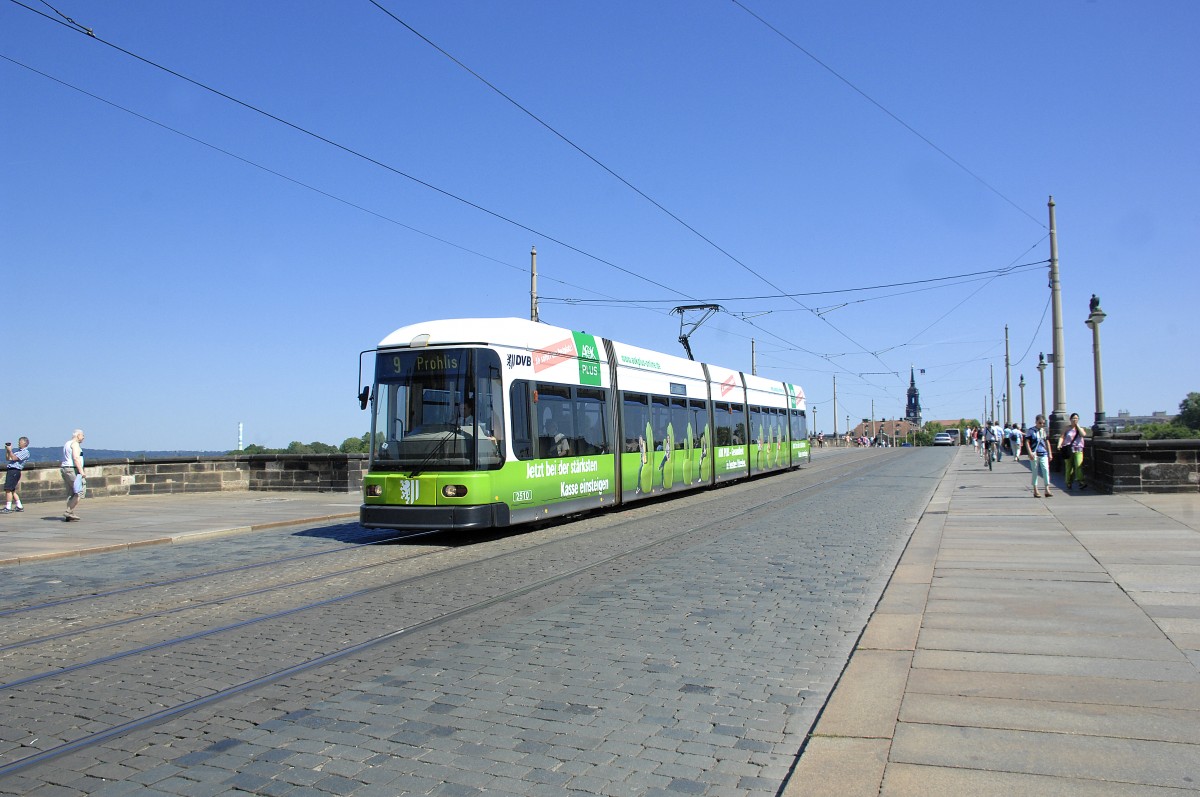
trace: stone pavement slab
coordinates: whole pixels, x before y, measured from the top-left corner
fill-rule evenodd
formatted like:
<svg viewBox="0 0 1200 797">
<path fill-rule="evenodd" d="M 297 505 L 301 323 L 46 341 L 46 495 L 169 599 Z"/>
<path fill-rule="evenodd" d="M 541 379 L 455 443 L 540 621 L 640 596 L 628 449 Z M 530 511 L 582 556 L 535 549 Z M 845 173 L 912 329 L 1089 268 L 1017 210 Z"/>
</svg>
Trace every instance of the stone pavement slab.
<svg viewBox="0 0 1200 797">
<path fill-rule="evenodd" d="M 1032 498 L 1027 465 L 1007 459 L 989 472 L 970 449 L 962 448 L 938 488 L 785 787 L 785 797 L 816 794 L 913 796 L 958 795 L 1175 795 L 1200 792 L 1200 495 L 1111 496 L 1058 489 L 1050 500 Z"/>
</svg>

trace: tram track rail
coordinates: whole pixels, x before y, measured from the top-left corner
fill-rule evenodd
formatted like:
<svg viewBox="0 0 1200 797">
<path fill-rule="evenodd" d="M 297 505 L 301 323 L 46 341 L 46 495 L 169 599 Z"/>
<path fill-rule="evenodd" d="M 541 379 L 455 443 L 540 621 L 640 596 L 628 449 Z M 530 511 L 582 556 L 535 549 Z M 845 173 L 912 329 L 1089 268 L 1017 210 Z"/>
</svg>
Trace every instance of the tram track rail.
<svg viewBox="0 0 1200 797">
<path fill-rule="evenodd" d="M 0 654 L 54 641 L 79 637 L 85 634 L 121 627 L 191 611 L 195 611 L 231 602 L 316 584 L 320 582 L 366 572 L 371 570 L 409 562 L 423 557 L 445 552 L 450 546 L 443 546 L 423 551 L 412 555 L 393 557 L 379 561 L 322 573 L 315 575 L 245 591 L 220 595 L 203 601 L 191 601 L 185 604 L 126 617 L 116 620 L 74 628 L 53 634 L 29 638 L 16 642 L 0 645 Z M 423 532 L 412 536 L 394 537 L 345 550 L 359 550 L 370 545 L 408 540 L 417 537 L 426 536 L 439 532 Z M 178 582 L 173 581 L 138 587 L 145 590 L 170 586 Z M 235 568 L 216 572 L 213 576 L 237 572 Z M 293 559 L 279 559 L 276 563 L 289 562 Z M 61 604 L 46 604 L 55 607 Z"/>
<path fill-rule="evenodd" d="M 375 539 L 368 542 L 354 544 L 341 548 L 297 554 L 281 558 L 265 560 L 158 581 L 129 585 L 116 589 L 78 595 L 35 604 L 0 609 L 0 619 L 30 612 L 50 609 L 81 602 L 111 597 L 157 588 L 182 584 L 198 580 L 254 570 L 277 565 L 355 551 L 370 547 L 393 542 L 397 542 L 443 533 L 439 531 L 426 531 Z"/>
<path fill-rule="evenodd" d="M 88 732 L 0 764 L 0 777 L 14 774 L 54 758 L 172 719 L 228 698 L 340 660 L 487 609 L 603 569 L 625 558 L 637 557 L 733 521 L 736 516 L 718 513 L 718 517 L 691 524 L 686 528 L 632 545 L 620 543 L 615 551 L 567 569 L 527 581 L 516 587 L 469 600 L 458 607 L 410 620 L 390 630 L 263 672 L 203 695 L 133 717 L 100 730 Z M 617 535 L 643 520 L 639 518 L 625 518 L 615 524 L 506 551 L 483 559 L 462 562 L 440 569 L 215 628 L 34 675 L 0 685 L 0 700 L 56 678 L 88 673 L 114 662 L 163 651 L 204 639 L 366 598 L 407 591 L 425 582 L 432 583 L 460 573 L 471 567 L 488 568 L 515 557 L 530 558 L 531 553 L 548 554 L 565 545 L 577 545 L 590 536 L 604 534 Z M 828 477 L 755 503 L 748 512 L 762 511 L 781 502 L 799 500 L 833 484 L 865 474 L 889 458 L 874 455 L 865 461 L 837 462 L 808 475 Z M 105 677 L 90 674 L 86 677 L 96 683 L 104 683 Z M 0 755 L 10 758 L 12 749 Z M 535 565 L 534 574 L 543 572 Z M 488 581 L 486 577 L 470 581 Z"/>
</svg>

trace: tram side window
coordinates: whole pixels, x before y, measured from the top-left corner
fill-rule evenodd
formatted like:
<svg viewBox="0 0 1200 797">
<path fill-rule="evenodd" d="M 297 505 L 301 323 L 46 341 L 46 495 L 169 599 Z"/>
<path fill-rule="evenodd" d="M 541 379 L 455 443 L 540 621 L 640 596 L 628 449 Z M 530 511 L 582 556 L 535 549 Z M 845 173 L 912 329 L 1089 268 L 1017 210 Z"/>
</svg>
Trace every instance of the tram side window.
<svg viewBox="0 0 1200 797">
<path fill-rule="evenodd" d="M 550 458 L 572 456 L 577 451 L 572 444 L 576 437 L 574 415 L 569 386 L 537 383 L 534 403 L 539 442 L 538 450 L 540 458 Z"/>
<path fill-rule="evenodd" d="M 688 402 L 688 411 L 692 426 L 693 434 L 693 446 L 697 448 L 701 447 L 701 442 L 704 429 L 708 421 L 708 414 L 705 402 L 693 399 Z"/>
<path fill-rule="evenodd" d="M 723 402 L 714 403 L 715 446 L 726 446 L 733 445 L 734 424 L 730 404 Z"/>
<path fill-rule="evenodd" d="M 647 444 L 645 440 L 645 430 L 650 417 L 649 412 L 648 396 L 644 394 L 624 393 L 622 403 L 622 418 L 626 436 L 624 443 L 624 451 L 628 453 L 639 453 Z"/>
<path fill-rule="evenodd" d="M 741 445 L 747 443 L 749 439 L 749 433 L 747 427 L 747 421 L 746 406 L 742 404 L 731 404 L 731 410 L 732 414 L 733 442 L 734 445 Z"/>
<path fill-rule="evenodd" d="M 759 443 L 763 442 L 763 415 L 762 408 L 755 406 L 749 407 L 750 429 L 750 442 Z"/>
<path fill-rule="evenodd" d="M 512 422 L 513 446 L 516 457 L 520 460 L 526 460 L 533 459 L 535 455 L 530 414 L 530 386 L 528 382 L 518 381 L 512 384 L 510 390 L 510 403 Z"/>
<path fill-rule="evenodd" d="M 577 454 L 600 454 L 609 452 L 605 419 L 607 415 L 607 401 L 606 390 L 580 387 L 575 389 L 576 397 L 575 403 L 576 425 L 580 433 Z"/>
<path fill-rule="evenodd" d="M 671 422 L 670 399 L 664 396 L 651 396 L 651 418 L 656 450 L 667 450 L 668 426 Z"/>
<path fill-rule="evenodd" d="M 686 448 L 689 417 L 686 399 L 674 398 L 671 402 L 671 415 L 674 432 L 675 448 L 680 450 Z"/>
<path fill-rule="evenodd" d="M 796 441 L 802 440 L 807 436 L 804 421 L 804 413 L 800 410 L 794 409 L 790 411 L 790 426 L 791 440 Z"/>
</svg>

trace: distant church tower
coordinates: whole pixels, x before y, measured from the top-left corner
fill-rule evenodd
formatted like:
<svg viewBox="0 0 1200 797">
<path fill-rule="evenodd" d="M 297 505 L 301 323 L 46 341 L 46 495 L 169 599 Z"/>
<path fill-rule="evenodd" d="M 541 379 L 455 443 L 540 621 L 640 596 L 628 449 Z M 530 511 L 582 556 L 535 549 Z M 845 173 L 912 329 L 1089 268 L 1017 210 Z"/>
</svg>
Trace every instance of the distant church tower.
<svg viewBox="0 0 1200 797">
<path fill-rule="evenodd" d="M 910 367 L 910 386 L 907 392 L 907 404 L 905 416 L 906 420 L 918 427 L 922 425 L 921 407 L 919 399 L 919 391 L 915 384 L 915 371 Z"/>
</svg>

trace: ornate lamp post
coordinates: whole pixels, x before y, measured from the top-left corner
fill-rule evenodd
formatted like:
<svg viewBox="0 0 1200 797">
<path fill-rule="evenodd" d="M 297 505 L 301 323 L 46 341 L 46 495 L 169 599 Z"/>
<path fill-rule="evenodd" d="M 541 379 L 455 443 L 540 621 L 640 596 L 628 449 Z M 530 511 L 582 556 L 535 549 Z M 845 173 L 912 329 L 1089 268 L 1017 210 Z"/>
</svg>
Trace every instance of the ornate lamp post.
<svg viewBox="0 0 1200 797">
<path fill-rule="evenodd" d="M 1100 437 L 1109 435 L 1109 430 L 1105 421 L 1105 415 L 1103 399 L 1103 387 L 1101 361 L 1100 326 L 1106 317 L 1100 306 L 1098 297 L 1093 293 L 1090 302 L 1090 315 L 1084 324 L 1092 330 L 1093 336 L 1094 368 L 1095 374 L 1095 417 L 1093 429 L 1093 437 Z"/>
<path fill-rule="evenodd" d="M 1037 368 L 1039 372 L 1040 386 L 1040 412 L 1045 418 L 1046 410 L 1045 385 L 1044 376 L 1044 372 L 1047 365 L 1045 360 L 1044 353 L 1039 353 L 1039 362 Z"/>
<path fill-rule="evenodd" d="M 812 409 L 813 415 L 813 425 L 814 427 L 811 433 L 814 437 L 818 433 L 817 420 L 817 407 L 814 405 Z"/>
<path fill-rule="evenodd" d="M 1024 398 L 1024 389 L 1026 384 L 1022 373 L 1019 380 L 1020 397 L 1020 410 L 1021 428 L 1022 430 L 1026 429 L 1025 409 Z"/>
<path fill-rule="evenodd" d="M 1057 440 L 1065 430 L 1068 418 L 1065 391 L 1065 363 L 1060 274 L 1059 275 L 1055 215 L 1055 206 L 1052 196 L 1049 201 L 1050 275 L 1053 333 L 1053 411 L 1047 419 L 1047 432 L 1050 439 Z M 1055 467 L 1060 462 L 1060 458 L 1055 458 Z"/>
</svg>

